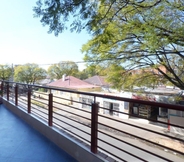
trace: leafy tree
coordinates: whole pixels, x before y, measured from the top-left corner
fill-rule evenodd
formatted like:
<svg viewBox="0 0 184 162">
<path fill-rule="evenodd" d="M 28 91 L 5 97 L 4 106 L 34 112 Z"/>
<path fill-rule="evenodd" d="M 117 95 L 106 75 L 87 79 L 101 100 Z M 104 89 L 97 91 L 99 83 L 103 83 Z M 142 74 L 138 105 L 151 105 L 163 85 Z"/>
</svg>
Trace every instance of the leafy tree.
<svg viewBox="0 0 184 162">
<path fill-rule="evenodd" d="M 0 65 L 0 79 L 5 80 L 11 79 L 9 78 L 12 77 L 13 73 L 12 67 L 8 65 Z"/>
<path fill-rule="evenodd" d="M 41 17 L 41 18 L 40 22 L 44 25 L 42 26 L 49 25 L 49 31 L 47 32 L 52 33 L 53 31 L 55 35 L 57 35 L 67 28 L 66 22 L 67 23 L 68 23 L 71 16 L 73 16 L 73 20 L 70 25 L 71 32 L 75 30 L 79 32 L 90 22 L 90 18 L 95 14 L 98 7 L 99 2 L 98 1 L 80 0 L 69 0 L 71 1 L 66 0 L 60 1 L 62 0 L 37 0 L 36 6 L 33 9 L 35 13 L 34 16 L 37 17 Z M 80 21 L 83 20 L 85 21 Z"/>
<path fill-rule="evenodd" d="M 122 78 L 123 74 L 125 71 L 122 66 L 116 64 L 112 64 L 107 68 L 106 69 L 106 74 L 107 78 L 106 81 L 110 83 L 112 86 L 114 88 L 118 90 L 121 90 L 123 85 L 122 84 Z"/>
<path fill-rule="evenodd" d="M 78 72 L 77 77 L 82 80 L 87 79 L 88 78 L 88 74 L 86 73 L 85 69 L 83 70 Z"/>
<path fill-rule="evenodd" d="M 86 79 L 93 76 L 97 75 L 101 76 L 105 76 L 107 72 L 106 68 L 109 67 L 105 64 L 100 64 L 92 63 L 94 64 L 87 65 L 85 69 L 79 72 L 78 73 L 78 78 L 82 79 Z"/>
<path fill-rule="evenodd" d="M 45 78 L 47 74 L 45 69 L 41 68 L 36 64 L 32 63 L 34 64 L 27 63 L 29 64 L 22 65 L 18 65 L 20 66 L 15 67 L 14 76 L 14 80 L 17 82 L 21 82 L 29 84 L 35 84 L 36 80 L 37 81 Z"/>
<path fill-rule="evenodd" d="M 77 76 L 79 76 L 77 77 L 83 80 L 86 79 L 95 75 L 99 75 L 99 70 L 97 65 L 90 65 L 88 66 L 84 69 L 81 71 L 79 71 Z"/>
<path fill-rule="evenodd" d="M 99 75 L 99 70 L 97 66 L 99 65 L 92 64 L 90 65 L 88 65 L 85 70 L 84 68 L 84 70 L 86 73 L 88 77 L 91 77 L 95 75 Z"/>
<path fill-rule="evenodd" d="M 84 46 L 82 51 L 85 53 L 85 60 L 97 62 L 105 60 L 109 63 L 120 65 L 126 70 L 128 76 L 133 69 L 156 69 L 159 73 L 151 73 L 147 71 L 141 74 L 138 81 L 134 78 L 135 83 L 155 84 L 158 77 L 162 75 L 165 83 L 165 79 L 172 84 L 184 90 L 184 85 L 183 70 L 184 66 L 183 62 L 184 58 L 184 2 L 179 0 L 127 0 L 123 1 L 107 0 L 92 1 L 84 0 L 72 0 L 70 1 L 66 0 L 62 1 L 56 0 L 44 0 L 46 1 L 39 0 L 36 7 L 34 9 L 35 15 L 41 17 L 41 21 L 43 25 L 50 25 L 49 32 L 54 32 L 56 36 L 66 28 L 66 23 L 71 15 L 74 16 L 70 29 L 73 30 L 80 31 L 84 28 L 93 33 L 93 38 Z M 150 80 L 150 74 L 155 76 Z M 126 78 L 136 77 L 132 75 Z M 166 71 L 161 68 L 163 66 L 165 67 Z M 124 81 L 122 77 L 122 82 Z"/>
<path fill-rule="evenodd" d="M 79 69 L 78 71 L 78 67 L 76 63 L 71 61 L 61 61 L 63 62 L 59 62 L 58 64 L 51 65 L 48 69 L 48 75 L 49 75 L 51 79 L 61 79 L 64 74 L 66 74 L 68 77 L 68 75 L 77 76 Z"/>
</svg>

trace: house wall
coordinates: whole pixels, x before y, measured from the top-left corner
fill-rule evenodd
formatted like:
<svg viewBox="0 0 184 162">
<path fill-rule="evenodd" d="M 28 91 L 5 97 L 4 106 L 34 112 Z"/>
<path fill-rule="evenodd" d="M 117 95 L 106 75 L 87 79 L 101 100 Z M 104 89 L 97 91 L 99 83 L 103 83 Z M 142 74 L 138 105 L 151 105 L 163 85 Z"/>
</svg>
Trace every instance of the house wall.
<svg viewBox="0 0 184 162">
<path fill-rule="evenodd" d="M 114 105 L 113 106 L 113 110 L 114 110 L 121 112 L 129 113 L 129 103 L 123 101 L 119 101 L 105 98 L 100 97 L 96 97 L 96 102 L 100 103 L 99 104 L 99 107 L 102 107 L 102 108 L 99 108 L 99 113 L 105 114 L 109 114 L 110 116 L 110 111 L 104 109 L 103 110 L 103 106 L 105 108 L 110 110 L 110 104 Z M 79 101 L 85 103 L 83 104 L 79 104 L 79 108 L 92 108 L 89 106 L 85 104 L 92 104 L 90 103 L 94 102 L 94 97 L 89 96 L 85 95 L 80 95 L 79 97 Z M 114 112 L 113 113 L 114 116 L 119 116 L 121 118 L 128 119 L 129 116 L 125 114 Z M 115 110 L 115 105 L 116 105 L 116 109 Z M 117 106 L 118 104 L 118 108 Z"/>
<path fill-rule="evenodd" d="M 170 123 L 175 124 L 181 126 L 183 126 L 184 128 L 184 117 L 174 116 L 171 115 L 169 118 L 170 119 Z M 172 126 L 170 126 L 170 131 L 176 133 L 178 133 L 184 135 L 184 129 L 179 128 Z"/>
<path fill-rule="evenodd" d="M 78 101 L 78 96 L 79 96 L 78 94 L 70 93 L 66 92 L 60 93 L 62 91 L 54 91 L 52 92 L 53 94 L 53 101 L 58 102 L 60 103 L 69 105 L 72 104 L 72 100 L 74 100 Z M 41 95 L 39 92 L 34 92 L 34 94 L 32 94 L 36 97 L 39 97 L 44 99 L 48 99 L 48 93 L 43 93 L 43 91 Z"/>
<path fill-rule="evenodd" d="M 103 89 L 100 87 L 96 87 L 92 88 L 82 88 L 76 89 L 79 91 L 92 92 L 99 92 Z"/>
<path fill-rule="evenodd" d="M 79 94 L 75 93 L 63 92 L 65 91 L 52 90 L 51 92 L 53 95 L 53 101 L 58 102 L 64 104 L 70 105 L 74 103 L 73 101 L 79 101 Z M 91 92 L 95 91 L 97 92 L 101 91 L 101 87 L 96 87 L 94 88 L 85 88 L 77 89 L 78 91 Z M 36 97 L 45 98 L 43 99 L 48 99 L 48 94 L 47 92 L 43 93 L 45 92 L 38 93 L 40 92 L 34 92 L 34 96 Z M 65 99 L 62 99 L 63 98 Z"/>
<path fill-rule="evenodd" d="M 169 116 L 183 117 L 184 119 L 184 111 L 181 111 L 169 109 L 169 114 L 168 112 Z"/>
<path fill-rule="evenodd" d="M 182 126 L 184 127 L 184 111 L 181 111 L 169 109 L 168 111 L 168 115 L 169 123 L 177 125 Z M 178 133 L 184 135 L 184 129 L 178 128 L 179 127 L 169 126 L 171 127 L 167 127 L 169 128 L 171 132 Z"/>
</svg>

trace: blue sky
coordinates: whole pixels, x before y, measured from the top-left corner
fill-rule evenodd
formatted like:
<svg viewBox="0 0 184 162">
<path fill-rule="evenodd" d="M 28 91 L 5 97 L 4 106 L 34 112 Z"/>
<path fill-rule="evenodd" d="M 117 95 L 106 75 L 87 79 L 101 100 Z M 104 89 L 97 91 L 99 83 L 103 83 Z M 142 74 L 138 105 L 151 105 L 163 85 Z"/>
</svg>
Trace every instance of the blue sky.
<svg viewBox="0 0 184 162">
<path fill-rule="evenodd" d="M 86 43 L 90 39 L 90 35 L 85 31 L 78 34 L 74 32 L 72 33 L 68 30 L 56 37 L 52 34 L 47 34 L 48 26 L 43 27 L 41 23 L 39 18 L 34 18 L 33 15 L 34 13 L 32 9 L 35 4 L 36 4 L 36 0 L 18 0 L 14 1 L 14 0 L 9 1 L 3 0 L 5 1 L 1 1 L 0 10 L 0 54 L 1 58 L 0 60 L 0 64 L 23 64 L 27 63 L 48 64 L 57 63 L 61 61 L 82 61 L 84 56 L 80 51 L 82 44 Z M 78 64 L 81 70 L 83 68 L 83 64 Z"/>
</svg>

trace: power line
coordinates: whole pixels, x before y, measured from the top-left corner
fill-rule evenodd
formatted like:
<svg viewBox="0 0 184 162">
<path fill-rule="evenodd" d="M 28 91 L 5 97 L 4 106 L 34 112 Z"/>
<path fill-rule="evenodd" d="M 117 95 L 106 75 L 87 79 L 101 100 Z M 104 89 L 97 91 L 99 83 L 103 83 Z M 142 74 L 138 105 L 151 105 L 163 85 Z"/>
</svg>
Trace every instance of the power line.
<svg viewBox="0 0 184 162">
<path fill-rule="evenodd" d="M 70 62 L 78 64 L 91 63 L 97 63 L 105 61 L 109 61 L 123 59 L 121 58 L 114 58 L 110 59 L 105 59 L 95 60 L 81 61 L 61 61 L 57 63 L 50 63 L 46 64 L 48 63 L 44 64 L 38 64 L 36 65 L 45 66 L 59 64 L 69 64 Z M 13 64 L 16 65 L 25 65 L 23 64 Z"/>
<path fill-rule="evenodd" d="M 81 61 L 62 61 L 55 63 L 42 63 L 44 64 L 36 63 L 24 63 L 26 64 L 20 63 L 22 64 L 16 63 L 11 63 L 11 66 L 15 66 L 13 67 L 29 64 L 36 64 L 40 66 L 48 66 L 60 64 L 67 64 L 71 63 L 69 62 L 78 64 L 93 63 L 98 63 L 106 61 L 120 60 L 123 58 L 111 58 L 107 59 L 103 59 L 95 60 Z"/>
</svg>

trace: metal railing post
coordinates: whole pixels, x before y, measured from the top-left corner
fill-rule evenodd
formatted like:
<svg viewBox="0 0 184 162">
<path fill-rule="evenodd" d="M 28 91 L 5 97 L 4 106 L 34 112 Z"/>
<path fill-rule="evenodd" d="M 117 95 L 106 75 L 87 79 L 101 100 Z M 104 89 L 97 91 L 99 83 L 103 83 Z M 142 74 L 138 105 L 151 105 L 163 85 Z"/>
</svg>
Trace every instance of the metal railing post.
<svg viewBox="0 0 184 162">
<path fill-rule="evenodd" d="M 7 88 L 6 86 L 7 90 L 7 99 L 9 102 L 9 83 L 7 83 Z"/>
<path fill-rule="evenodd" d="M 1 84 L 1 97 L 3 97 L 4 85 L 4 81 L 2 81 Z"/>
<path fill-rule="evenodd" d="M 29 87 L 27 95 L 28 99 L 27 101 L 28 101 L 27 105 L 28 103 L 27 108 L 28 108 L 27 111 L 29 113 L 31 113 L 31 89 Z"/>
<path fill-rule="evenodd" d="M 16 85 L 15 88 L 15 104 L 17 107 L 18 103 L 18 85 Z"/>
<path fill-rule="evenodd" d="M 52 126 L 53 122 L 53 95 L 51 92 L 49 95 L 49 99 L 48 112 L 48 125 L 51 126 Z"/>
<path fill-rule="evenodd" d="M 91 122 L 91 152 L 96 153 L 97 153 L 97 145 L 98 129 L 98 106 L 100 106 L 96 103 L 92 103 L 92 107 Z"/>
</svg>

